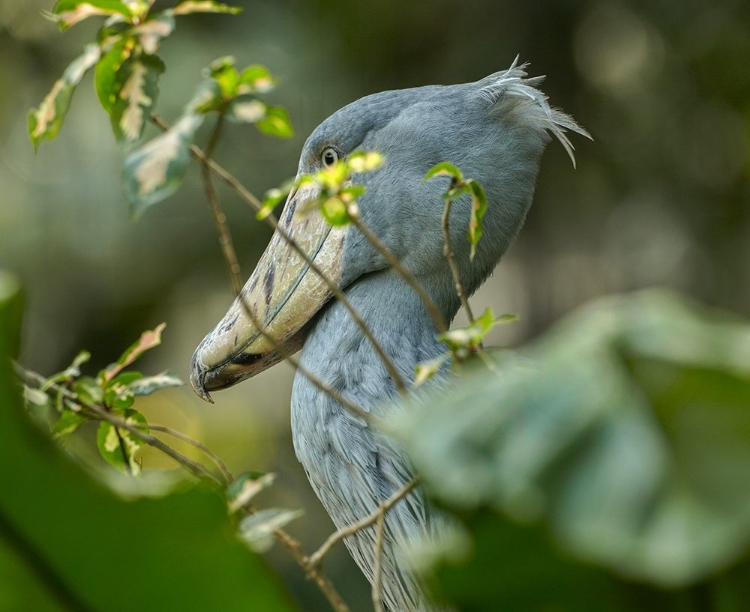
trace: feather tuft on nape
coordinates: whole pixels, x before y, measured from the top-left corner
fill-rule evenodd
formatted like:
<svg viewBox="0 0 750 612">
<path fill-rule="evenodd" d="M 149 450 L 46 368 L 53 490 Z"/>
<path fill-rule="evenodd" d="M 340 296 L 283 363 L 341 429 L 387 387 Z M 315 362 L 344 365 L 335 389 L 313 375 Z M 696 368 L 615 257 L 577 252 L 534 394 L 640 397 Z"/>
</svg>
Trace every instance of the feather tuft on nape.
<svg viewBox="0 0 750 612">
<path fill-rule="evenodd" d="M 565 132 L 569 130 L 593 140 L 590 134 L 571 117 L 562 111 L 550 106 L 547 97 L 538 87 L 544 80 L 546 76 L 528 77 L 526 70 L 528 63 L 519 65 L 519 56 L 517 56 L 510 67 L 506 70 L 495 73 L 479 81 L 480 88 L 479 95 L 491 105 L 512 104 L 513 108 L 525 111 L 525 120 L 538 129 L 547 131 L 556 137 L 568 154 L 575 168 L 576 164 L 573 145 Z"/>
</svg>

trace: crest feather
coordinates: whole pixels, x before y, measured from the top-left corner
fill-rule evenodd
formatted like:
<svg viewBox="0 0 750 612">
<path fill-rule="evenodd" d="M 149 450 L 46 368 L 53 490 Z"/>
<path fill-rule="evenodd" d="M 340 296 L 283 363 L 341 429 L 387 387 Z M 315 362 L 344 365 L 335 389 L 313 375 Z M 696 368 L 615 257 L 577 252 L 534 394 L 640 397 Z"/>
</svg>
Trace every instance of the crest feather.
<svg viewBox="0 0 750 612">
<path fill-rule="evenodd" d="M 528 77 L 526 70 L 528 63 L 520 64 L 518 55 L 508 69 L 491 75 L 479 81 L 479 95 L 491 105 L 507 104 L 514 110 L 523 112 L 527 123 L 540 130 L 548 131 L 557 138 L 568 154 L 574 166 L 576 165 L 573 146 L 566 133 L 569 130 L 591 139 L 591 135 L 570 116 L 560 110 L 550 106 L 547 97 L 538 87 L 544 80 L 546 76 Z"/>
</svg>

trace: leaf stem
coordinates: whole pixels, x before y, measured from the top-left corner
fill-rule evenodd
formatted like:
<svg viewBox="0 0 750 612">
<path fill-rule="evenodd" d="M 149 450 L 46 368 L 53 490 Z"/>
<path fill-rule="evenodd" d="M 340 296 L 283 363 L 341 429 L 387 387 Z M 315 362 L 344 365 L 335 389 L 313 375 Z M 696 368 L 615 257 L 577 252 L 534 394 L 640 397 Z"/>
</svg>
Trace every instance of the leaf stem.
<svg viewBox="0 0 750 612">
<path fill-rule="evenodd" d="M 447 200 L 445 204 L 442 220 L 442 224 L 444 241 L 444 254 L 448 262 L 454 282 L 456 292 L 467 315 L 470 324 L 474 323 L 474 316 L 470 306 L 469 301 L 460 278 L 460 274 L 455 257 L 451 247 L 449 223 L 450 223 L 450 214 L 452 206 L 452 200 Z"/>
<path fill-rule="evenodd" d="M 211 208 L 212 213 L 219 235 L 219 240 L 225 260 L 228 266 L 233 292 L 236 296 L 242 290 L 242 283 L 240 265 L 238 261 L 231 234 L 227 222 L 227 218 L 220 203 L 215 187 L 211 179 L 211 171 L 210 159 L 219 140 L 224 121 L 224 114 L 220 113 L 211 134 L 201 162 L 203 180 L 205 194 Z"/>
<path fill-rule="evenodd" d="M 359 215 L 358 207 L 354 204 L 349 206 L 347 211 L 353 223 L 365 237 L 385 259 L 388 263 L 407 283 L 420 297 L 431 316 L 435 325 L 440 333 L 444 333 L 448 329 L 444 318 L 442 312 L 438 306 L 421 285 L 414 275 L 404 267 L 399 260 L 377 236 L 374 232 L 367 227 L 362 221 Z"/>
</svg>

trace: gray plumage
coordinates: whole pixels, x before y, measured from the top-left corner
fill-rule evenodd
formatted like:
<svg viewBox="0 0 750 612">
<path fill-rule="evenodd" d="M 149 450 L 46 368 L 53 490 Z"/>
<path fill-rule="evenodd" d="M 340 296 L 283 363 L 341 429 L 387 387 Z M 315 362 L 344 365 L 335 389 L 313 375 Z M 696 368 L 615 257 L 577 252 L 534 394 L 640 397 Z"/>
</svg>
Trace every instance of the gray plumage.
<svg viewBox="0 0 750 612">
<path fill-rule="evenodd" d="M 541 79 L 527 79 L 522 65 L 473 83 L 450 86 L 434 86 L 380 93 L 353 102 L 324 121 L 307 140 L 301 155 L 299 173 L 311 173 L 319 169 L 321 151 L 332 145 L 344 156 L 359 149 L 380 151 L 388 160 L 380 170 L 353 177 L 369 189 L 359 203 L 362 218 L 438 303 L 447 321 L 452 320 L 460 306 L 443 250 L 441 218 L 448 178 L 423 182 L 424 174 L 437 162 L 449 161 L 483 185 L 488 197 L 484 236 L 478 245 L 474 263 L 470 262 L 466 234 L 471 206 L 467 197 L 454 204 L 451 220 L 451 241 L 465 287 L 472 294 L 489 275 L 518 232 L 531 203 L 540 157 L 552 133 L 573 157 L 565 129 L 588 135 L 568 116 L 549 107 L 545 97 L 536 87 Z M 295 379 L 292 400 L 292 422 L 295 451 L 317 494 L 338 528 L 344 527 L 368 515 L 412 477 L 412 469 L 406 456 L 393 444 L 298 374 Z M 422 302 L 355 228 L 348 229 L 344 244 L 341 286 L 407 381 L 412 381 L 416 364 L 441 354 L 445 348 L 435 339 L 436 329 Z M 318 314 L 300 357 L 304 366 L 365 409 L 380 416 L 396 395 L 395 387 L 368 341 L 341 305 L 333 301 Z M 418 489 L 387 513 L 383 563 L 383 601 L 390 612 L 431 610 L 419 584 L 399 556 L 399 548 L 413 539 L 439 537 L 441 517 L 430 510 Z M 363 573 L 372 581 L 375 532 L 374 526 L 346 539 L 346 544 Z M 288 224 L 292 211 L 284 211 L 280 217 Z"/>
</svg>

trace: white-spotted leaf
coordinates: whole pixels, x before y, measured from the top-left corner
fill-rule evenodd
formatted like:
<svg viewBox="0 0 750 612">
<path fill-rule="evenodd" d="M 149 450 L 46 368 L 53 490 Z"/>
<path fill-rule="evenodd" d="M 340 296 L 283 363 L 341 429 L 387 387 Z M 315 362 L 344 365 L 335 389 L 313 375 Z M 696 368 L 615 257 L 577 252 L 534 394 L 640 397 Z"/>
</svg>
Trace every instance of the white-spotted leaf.
<svg viewBox="0 0 750 612">
<path fill-rule="evenodd" d="M 128 386 L 129 390 L 136 396 L 145 396 L 164 389 L 179 387 L 183 385 L 183 381 L 170 371 L 165 371 L 157 375 L 140 378 L 132 382 Z"/>
<path fill-rule="evenodd" d="M 126 3 L 118 0 L 60 0 L 55 4 L 52 13 L 62 31 L 89 17 L 96 16 L 105 16 L 118 15 L 128 20 L 132 18 L 132 12 Z"/>
<path fill-rule="evenodd" d="M 58 135 L 69 107 L 72 96 L 77 86 L 87 71 L 93 67 L 101 56 L 101 50 L 97 44 L 89 44 L 83 54 L 73 61 L 68 67 L 61 78 L 55 82 L 51 90 L 41 103 L 38 109 L 32 109 L 28 115 L 28 132 L 36 150 L 42 140 L 52 140 Z"/>
<path fill-rule="evenodd" d="M 125 429 L 116 427 L 111 423 L 104 421 L 100 423 L 97 435 L 97 447 L 102 458 L 115 468 L 125 472 L 129 471 L 136 476 L 140 472 L 140 465 L 135 459 L 135 454 L 143 445 L 141 441 L 136 435 Z M 136 428 L 145 434 L 149 433 L 148 425 L 144 416 L 136 410 L 126 409 L 122 414 L 122 419 L 129 425 Z"/>
<path fill-rule="evenodd" d="M 285 527 L 289 522 L 303 515 L 303 510 L 294 510 L 274 508 L 259 511 L 243 519 L 239 525 L 240 537 L 251 549 L 257 552 L 265 552 L 271 547 L 274 541 L 273 535 L 276 530 Z"/>
<path fill-rule="evenodd" d="M 171 10 L 174 15 L 184 15 L 194 13 L 222 13 L 237 14 L 242 11 L 242 7 L 231 6 L 211 0 L 185 0 L 178 4 Z"/>
<path fill-rule="evenodd" d="M 140 139 L 158 95 L 158 78 L 164 70 L 164 64 L 157 56 L 140 54 L 129 58 L 119 68 L 114 85 L 114 99 L 112 104 L 110 116 L 113 131 L 119 142 L 132 143 Z"/>
<path fill-rule="evenodd" d="M 124 187 L 135 217 L 139 217 L 148 207 L 172 195 L 182 183 L 190 157 L 190 146 L 195 133 L 204 120 L 204 114 L 188 113 L 166 132 L 152 140 L 129 155 L 125 161 L 123 173 Z"/>
</svg>

